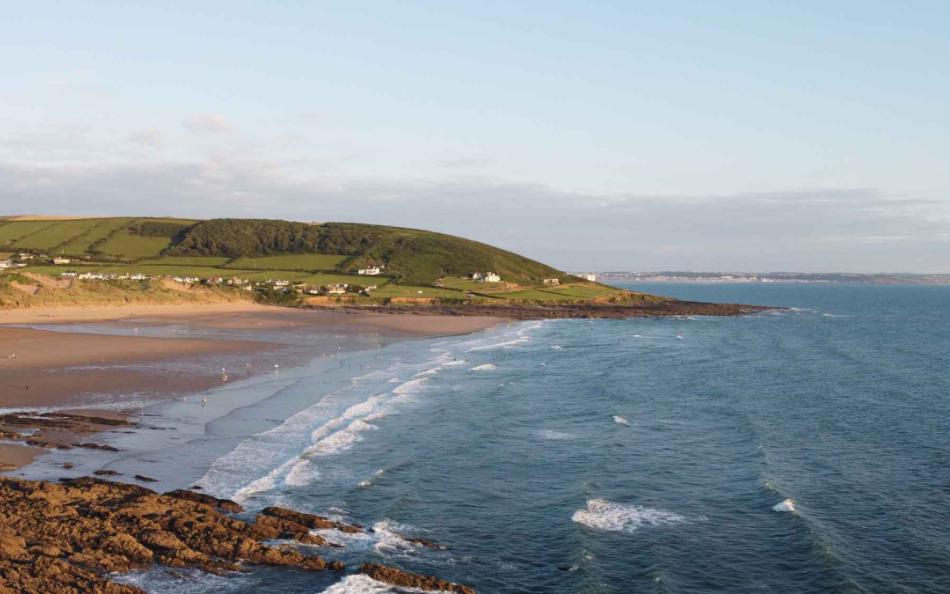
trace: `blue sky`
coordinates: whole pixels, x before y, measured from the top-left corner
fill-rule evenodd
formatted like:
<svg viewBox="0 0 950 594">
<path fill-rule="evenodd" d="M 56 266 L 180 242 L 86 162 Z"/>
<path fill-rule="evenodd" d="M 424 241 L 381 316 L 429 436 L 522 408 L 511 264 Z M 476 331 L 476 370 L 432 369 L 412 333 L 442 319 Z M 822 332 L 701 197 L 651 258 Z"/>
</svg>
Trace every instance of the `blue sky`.
<svg viewBox="0 0 950 594">
<path fill-rule="evenodd" d="M 0 212 L 280 217 L 307 220 L 357 220 L 434 228 L 500 244 L 570 269 L 821 270 L 950 272 L 950 65 L 950 4 L 934 2 L 322 2 L 33 2 L 7 5 L 0 30 L 0 172 Z"/>
</svg>

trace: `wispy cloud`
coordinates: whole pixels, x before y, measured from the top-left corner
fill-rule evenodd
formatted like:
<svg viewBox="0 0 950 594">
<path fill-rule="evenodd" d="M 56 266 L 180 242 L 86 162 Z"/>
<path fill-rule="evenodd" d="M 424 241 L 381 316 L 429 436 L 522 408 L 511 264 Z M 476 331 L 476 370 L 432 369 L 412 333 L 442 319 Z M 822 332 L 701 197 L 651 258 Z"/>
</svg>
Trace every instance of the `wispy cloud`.
<svg viewBox="0 0 950 594">
<path fill-rule="evenodd" d="M 156 148 L 163 145 L 165 141 L 165 135 L 161 130 L 153 129 L 145 129 L 131 132 L 127 136 L 128 141 L 136 145 L 144 147 Z"/>
<path fill-rule="evenodd" d="M 183 121 L 183 126 L 192 133 L 200 135 L 217 135 L 230 134 L 233 130 L 232 124 L 223 116 L 219 114 L 209 113 L 191 115 Z"/>
<path fill-rule="evenodd" d="M 29 211 L 70 214 L 125 214 L 277 217 L 304 220 L 347 220 L 421 227 L 453 233 L 500 245 L 569 269 L 653 269 L 911 271 L 950 271 L 950 238 L 946 231 L 950 210 L 945 202 L 896 199 L 873 189 L 842 189 L 710 196 L 607 196 L 556 191 L 548 186 L 471 180 L 464 181 L 349 178 L 303 174 L 275 162 L 230 156 L 177 162 L 53 166 L 0 162 L 0 212 Z"/>
</svg>

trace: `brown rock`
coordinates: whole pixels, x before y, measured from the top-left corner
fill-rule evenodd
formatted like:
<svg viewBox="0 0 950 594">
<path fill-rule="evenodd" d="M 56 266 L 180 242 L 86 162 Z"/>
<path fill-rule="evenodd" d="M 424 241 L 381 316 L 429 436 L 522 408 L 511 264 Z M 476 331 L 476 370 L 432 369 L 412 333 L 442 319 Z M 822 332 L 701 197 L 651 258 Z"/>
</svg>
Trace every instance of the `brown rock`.
<svg viewBox="0 0 950 594">
<path fill-rule="evenodd" d="M 164 493 L 166 496 L 202 503 L 221 510 L 231 513 L 239 513 L 245 510 L 240 504 L 230 500 L 216 498 L 209 495 L 197 493 L 186 490 L 175 490 Z"/>
<path fill-rule="evenodd" d="M 240 508 L 235 503 L 181 491 L 164 496 L 139 485 L 116 483 L 93 477 L 60 480 L 60 484 L 0 478 L 0 594 L 6 586 L 17 592 L 99 592 L 111 594 L 140 593 L 138 589 L 109 582 L 106 574 L 148 567 L 156 563 L 181 568 L 190 567 L 217 574 L 240 570 L 242 562 L 293 567 L 306 570 L 343 569 L 343 564 L 304 554 L 290 546 L 275 547 L 264 544 L 256 526 L 226 515 L 220 510 Z M 315 544 L 307 529 L 287 522 L 280 536 Z M 264 522 L 280 523 L 280 519 L 272 518 Z"/>
<path fill-rule="evenodd" d="M 365 563 L 360 567 L 360 571 L 375 580 L 397 586 L 427 590 L 434 590 L 450 592 L 461 594 L 475 594 L 475 590 L 468 586 L 453 583 L 436 577 L 406 572 L 397 568 L 374 563 Z"/>
<path fill-rule="evenodd" d="M 268 516 L 290 521 L 304 526 L 311 529 L 335 529 L 347 533 L 356 533 L 364 531 L 360 526 L 337 522 L 321 516 L 303 513 L 275 506 L 266 508 L 262 510 L 261 515 Z"/>
</svg>

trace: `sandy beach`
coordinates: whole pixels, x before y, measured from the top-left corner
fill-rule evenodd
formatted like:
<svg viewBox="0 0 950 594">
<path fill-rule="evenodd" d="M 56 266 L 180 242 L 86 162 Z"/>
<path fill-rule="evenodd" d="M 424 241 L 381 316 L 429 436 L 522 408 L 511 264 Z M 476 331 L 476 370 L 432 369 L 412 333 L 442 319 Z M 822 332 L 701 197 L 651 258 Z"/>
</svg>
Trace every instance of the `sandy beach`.
<svg viewBox="0 0 950 594">
<path fill-rule="evenodd" d="M 373 313 L 349 313 L 331 310 L 301 310 L 246 303 L 225 303 L 206 305 L 101 306 L 77 308 L 37 308 L 0 310 L 0 410 L 38 409 L 53 410 L 94 406 L 133 414 L 143 403 L 195 392 L 271 370 L 276 366 L 292 367 L 320 354 L 320 346 L 294 347 L 289 337 L 321 333 L 337 337 L 325 350 L 340 348 L 340 337 L 373 336 L 388 341 L 418 337 L 463 334 L 491 327 L 504 320 L 486 317 L 392 315 Z M 32 446 L 8 442 L 0 444 L 0 468 L 11 469 L 24 465 L 45 450 Z M 159 331 L 172 326 L 198 331 L 232 332 L 255 339 L 136 336 L 131 333 L 139 328 Z M 103 322 L 119 332 L 110 334 L 92 333 L 83 325 Z M 57 324 L 57 331 L 42 329 L 43 324 Z"/>
</svg>

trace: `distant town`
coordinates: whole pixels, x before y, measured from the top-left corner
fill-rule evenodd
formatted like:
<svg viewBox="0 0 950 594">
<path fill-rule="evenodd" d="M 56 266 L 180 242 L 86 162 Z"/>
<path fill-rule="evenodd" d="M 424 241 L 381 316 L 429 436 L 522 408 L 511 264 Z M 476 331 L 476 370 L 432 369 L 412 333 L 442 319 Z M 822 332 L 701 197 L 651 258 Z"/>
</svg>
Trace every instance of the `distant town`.
<svg viewBox="0 0 950 594">
<path fill-rule="evenodd" d="M 785 272 L 754 273 L 744 272 L 697 272 L 677 271 L 643 272 L 609 271 L 598 274 L 598 280 L 608 284 L 612 282 L 683 282 L 706 283 L 832 283 L 879 284 L 950 285 L 950 274 L 917 274 L 895 273 L 862 274 L 856 273 L 807 273 Z"/>
</svg>

